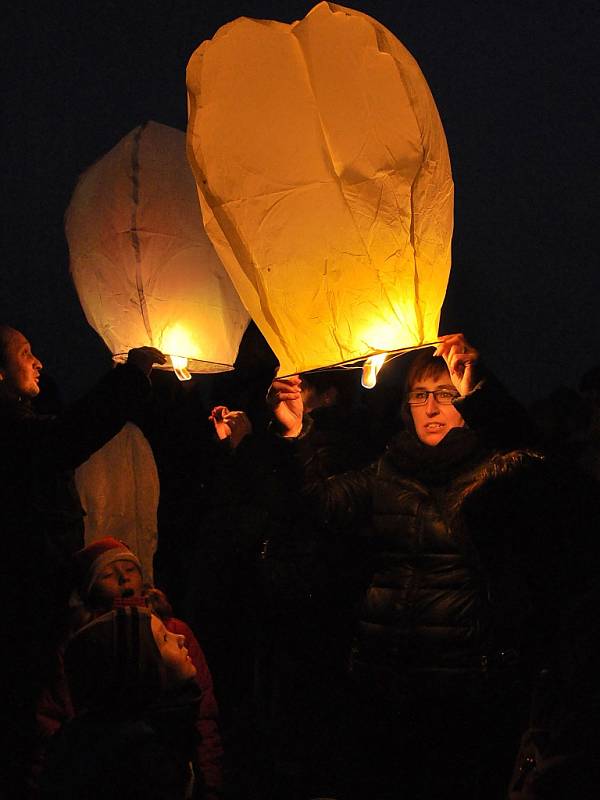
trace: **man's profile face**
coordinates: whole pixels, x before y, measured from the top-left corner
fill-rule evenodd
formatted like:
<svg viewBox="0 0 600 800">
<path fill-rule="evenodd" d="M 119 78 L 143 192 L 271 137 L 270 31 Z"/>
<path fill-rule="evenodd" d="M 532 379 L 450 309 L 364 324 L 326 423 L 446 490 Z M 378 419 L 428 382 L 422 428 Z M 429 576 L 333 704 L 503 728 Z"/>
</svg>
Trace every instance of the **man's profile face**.
<svg viewBox="0 0 600 800">
<path fill-rule="evenodd" d="M 5 363 L 0 366 L 0 385 L 4 386 L 6 390 L 18 396 L 25 397 L 36 397 L 39 393 L 39 375 L 43 365 L 32 352 L 30 344 L 23 334 L 13 329 L 8 329 L 4 334 L 5 346 Z"/>
</svg>

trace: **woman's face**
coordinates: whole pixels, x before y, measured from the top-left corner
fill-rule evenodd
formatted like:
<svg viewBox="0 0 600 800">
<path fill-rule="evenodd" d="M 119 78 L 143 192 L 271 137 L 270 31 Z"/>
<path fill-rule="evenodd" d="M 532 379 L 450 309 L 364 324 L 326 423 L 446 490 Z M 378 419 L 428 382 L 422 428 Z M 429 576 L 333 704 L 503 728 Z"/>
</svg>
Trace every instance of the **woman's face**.
<svg viewBox="0 0 600 800">
<path fill-rule="evenodd" d="M 185 643 L 184 636 L 173 633 L 167 630 L 162 621 L 152 614 L 151 623 L 153 635 L 165 666 L 169 683 L 175 685 L 194 677 L 196 673 L 196 668 L 190 658 Z"/>
<path fill-rule="evenodd" d="M 443 404 L 437 401 L 433 394 L 429 393 L 423 405 L 409 405 L 417 437 L 425 444 L 433 446 L 438 444 L 452 428 L 463 427 L 465 423 L 461 415 L 452 404 Z M 431 392 L 439 390 L 446 390 L 451 393 L 458 394 L 446 370 L 436 375 L 430 375 L 416 379 L 411 387 L 410 391 L 416 391 Z"/>
</svg>

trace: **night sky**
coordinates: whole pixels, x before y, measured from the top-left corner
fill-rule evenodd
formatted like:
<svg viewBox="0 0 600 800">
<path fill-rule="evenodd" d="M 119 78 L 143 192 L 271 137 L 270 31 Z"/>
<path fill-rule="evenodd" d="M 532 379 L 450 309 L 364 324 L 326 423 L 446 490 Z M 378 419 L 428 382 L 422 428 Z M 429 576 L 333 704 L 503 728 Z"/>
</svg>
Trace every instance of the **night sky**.
<svg viewBox="0 0 600 800">
<path fill-rule="evenodd" d="M 455 183 L 456 212 L 452 271 L 442 318 L 441 333 L 463 330 L 518 397 L 529 403 L 561 385 L 576 386 L 583 372 L 600 362 L 598 239 L 600 235 L 598 212 L 598 55 L 600 32 L 596 2 L 436 0 L 365 0 L 352 5 L 386 25 L 415 56 L 433 92 L 447 135 Z M 85 320 L 69 276 L 63 217 L 78 175 L 142 121 L 152 120 L 186 130 L 185 68 L 192 51 L 222 25 L 242 15 L 290 22 L 306 15 L 311 2 L 148 0 L 144 2 L 58 2 L 50 4 L 16 3 L 4 18 L 4 195 L 5 243 L 0 279 L 0 317 L 22 329 L 68 399 L 79 393 L 111 363 L 107 350 Z"/>
</svg>

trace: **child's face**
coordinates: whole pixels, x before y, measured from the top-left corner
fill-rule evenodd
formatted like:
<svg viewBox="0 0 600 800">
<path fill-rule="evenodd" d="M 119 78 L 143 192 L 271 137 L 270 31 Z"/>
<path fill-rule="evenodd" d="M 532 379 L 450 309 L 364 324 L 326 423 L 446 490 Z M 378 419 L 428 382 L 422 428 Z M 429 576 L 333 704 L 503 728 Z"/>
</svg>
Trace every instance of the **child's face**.
<svg viewBox="0 0 600 800">
<path fill-rule="evenodd" d="M 153 614 L 151 620 L 152 632 L 163 661 L 165 665 L 168 678 L 171 684 L 177 684 L 196 676 L 196 668 L 190 658 L 182 635 L 175 634 L 167 630 L 161 620 Z"/>
<path fill-rule="evenodd" d="M 111 608 L 115 599 L 122 598 L 140 596 L 142 592 L 142 576 L 138 568 L 133 562 L 126 560 L 118 560 L 108 565 L 105 569 L 101 571 L 90 593 L 95 604 Z"/>
</svg>

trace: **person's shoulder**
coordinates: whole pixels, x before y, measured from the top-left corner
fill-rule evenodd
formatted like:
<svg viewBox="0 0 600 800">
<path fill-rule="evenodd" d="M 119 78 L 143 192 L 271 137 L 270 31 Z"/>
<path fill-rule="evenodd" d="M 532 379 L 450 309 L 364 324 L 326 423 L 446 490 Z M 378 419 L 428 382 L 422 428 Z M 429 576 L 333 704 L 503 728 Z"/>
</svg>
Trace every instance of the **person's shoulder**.
<svg viewBox="0 0 600 800">
<path fill-rule="evenodd" d="M 52 419 L 52 415 L 38 415 L 27 400 L 23 400 L 10 398 L 0 398 L 0 424 L 7 424 L 18 423 L 22 421 L 41 419 Z"/>
<path fill-rule="evenodd" d="M 469 494 L 479 489 L 487 489 L 494 487 L 522 486 L 526 491 L 530 491 L 534 482 L 546 482 L 548 477 L 546 458 L 542 451 L 531 448 L 495 449 L 483 453 L 470 468 L 460 474 L 454 483 L 455 486 L 470 486 Z"/>
<path fill-rule="evenodd" d="M 56 428 L 56 417 L 52 415 L 40 415 L 31 406 L 29 402 L 16 400 L 11 402 L 0 402 L 0 444 L 3 449 L 9 451 L 17 451 L 22 459 L 32 446 L 35 446 L 40 438 Z"/>
</svg>

